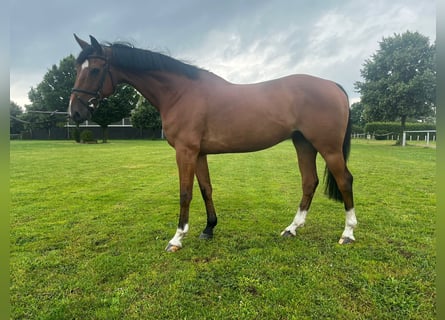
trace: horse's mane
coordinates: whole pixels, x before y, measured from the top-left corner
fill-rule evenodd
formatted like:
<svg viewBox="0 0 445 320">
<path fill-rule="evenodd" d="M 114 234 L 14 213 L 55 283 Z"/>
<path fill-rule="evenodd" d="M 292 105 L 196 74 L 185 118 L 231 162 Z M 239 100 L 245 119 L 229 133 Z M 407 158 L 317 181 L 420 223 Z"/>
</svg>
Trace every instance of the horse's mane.
<svg viewBox="0 0 445 320">
<path fill-rule="evenodd" d="M 110 63 L 121 68 L 137 71 L 137 70 L 146 71 L 165 71 L 186 76 L 187 77 L 193 79 L 198 79 L 200 68 L 173 58 L 164 54 L 147 50 L 136 48 L 130 43 L 117 42 L 104 44 L 111 49 L 112 54 Z M 94 49 L 91 45 L 82 50 L 77 59 L 77 63 L 82 63 L 90 55 L 94 54 Z"/>
</svg>

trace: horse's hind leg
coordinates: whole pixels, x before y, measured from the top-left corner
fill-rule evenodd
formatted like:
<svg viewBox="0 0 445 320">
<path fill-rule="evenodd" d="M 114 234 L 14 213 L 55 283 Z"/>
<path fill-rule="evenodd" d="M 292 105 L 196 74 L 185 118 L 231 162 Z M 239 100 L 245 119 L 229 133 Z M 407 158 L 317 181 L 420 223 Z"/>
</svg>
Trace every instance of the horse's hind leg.
<svg viewBox="0 0 445 320">
<path fill-rule="evenodd" d="M 296 214 L 292 222 L 281 234 L 283 236 L 295 236 L 298 228 L 303 226 L 314 194 L 319 182 L 316 167 L 316 159 L 317 151 L 309 141 L 299 132 L 295 132 L 292 137 L 294 145 L 297 151 L 298 164 L 302 179 L 302 186 L 303 194 Z"/>
<path fill-rule="evenodd" d="M 347 244 L 355 241 L 355 238 L 353 234 L 354 228 L 356 227 L 357 223 L 354 206 L 352 185 L 353 181 L 353 177 L 347 167 L 342 152 L 329 154 L 324 156 L 328 170 L 330 171 L 335 179 L 336 185 L 342 196 L 346 213 L 345 222 L 345 228 L 339 241 L 340 244 Z"/>
<path fill-rule="evenodd" d="M 202 239 L 209 239 L 213 237 L 213 229 L 217 223 L 217 218 L 213 203 L 212 196 L 212 189 L 206 155 L 200 155 L 197 160 L 196 175 L 204 202 L 205 204 L 207 216 L 207 223 L 206 227 L 199 237 Z"/>
</svg>

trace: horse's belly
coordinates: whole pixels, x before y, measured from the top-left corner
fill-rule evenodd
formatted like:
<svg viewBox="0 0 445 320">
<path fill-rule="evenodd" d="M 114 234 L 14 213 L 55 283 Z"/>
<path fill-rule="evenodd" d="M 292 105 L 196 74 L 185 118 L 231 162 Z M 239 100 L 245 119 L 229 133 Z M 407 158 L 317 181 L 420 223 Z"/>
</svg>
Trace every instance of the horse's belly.
<svg viewBox="0 0 445 320">
<path fill-rule="evenodd" d="M 201 144 L 201 152 L 206 154 L 225 153 L 250 152 L 262 150 L 273 146 L 291 136 L 292 130 L 281 128 L 267 128 L 259 126 L 259 127 L 247 129 L 245 128 L 236 128 L 228 125 L 226 129 L 211 133 L 203 137 Z"/>
</svg>

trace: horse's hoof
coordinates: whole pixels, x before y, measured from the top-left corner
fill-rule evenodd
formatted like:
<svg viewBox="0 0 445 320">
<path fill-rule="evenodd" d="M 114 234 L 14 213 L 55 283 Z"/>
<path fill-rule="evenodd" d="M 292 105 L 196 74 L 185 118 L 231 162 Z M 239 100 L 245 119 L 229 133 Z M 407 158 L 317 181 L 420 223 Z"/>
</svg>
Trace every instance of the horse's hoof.
<svg viewBox="0 0 445 320">
<path fill-rule="evenodd" d="M 175 252 L 181 249 L 181 247 L 176 245 L 173 245 L 169 243 L 167 247 L 164 249 L 168 252 Z"/>
<path fill-rule="evenodd" d="M 201 239 L 208 240 L 213 238 L 213 235 L 209 234 L 207 234 L 203 232 L 203 233 L 200 234 L 199 239 Z"/>
<path fill-rule="evenodd" d="M 286 230 L 282 232 L 281 235 L 281 236 L 289 238 L 292 237 L 293 237 L 297 236 L 288 230 Z"/>
<path fill-rule="evenodd" d="M 343 237 L 339 240 L 339 244 L 341 244 L 341 245 L 354 243 L 355 240 L 348 237 Z"/>
</svg>

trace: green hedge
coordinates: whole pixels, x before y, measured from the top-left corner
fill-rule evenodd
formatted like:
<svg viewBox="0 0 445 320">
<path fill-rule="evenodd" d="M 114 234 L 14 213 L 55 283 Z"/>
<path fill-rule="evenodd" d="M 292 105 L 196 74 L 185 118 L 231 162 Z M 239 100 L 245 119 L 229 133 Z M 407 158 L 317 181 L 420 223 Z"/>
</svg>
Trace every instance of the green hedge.
<svg viewBox="0 0 445 320">
<path fill-rule="evenodd" d="M 372 122 L 367 124 L 366 123 L 364 130 L 365 132 L 375 136 L 375 139 L 380 140 L 384 140 L 388 139 L 388 135 L 393 134 L 396 138 L 398 134 L 401 140 L 402 134 L 401 126 L 400 122 Z M 436 130 L 436 126 L 431 124 L 415 123 L 406 123 L 405 128 L 406 131 L 432 130 Z M 412 135 L 413 139 L 417 139 L 418 136 L 421 140 L 425 139 L 426 134 L 424 131 L 419 133 L 408 133 L 408 135 Z M 430 139 L 433 137 L 430 133 Z"/>
<path fill-rule="evenodd" d="M 80 134 L 80 139 L 81 143 L 97 143 L 97 141 L 94 137 L 94 135 L 92 131 L 87 129 L 85 130 L 83 130 Z"/>
</svg>

